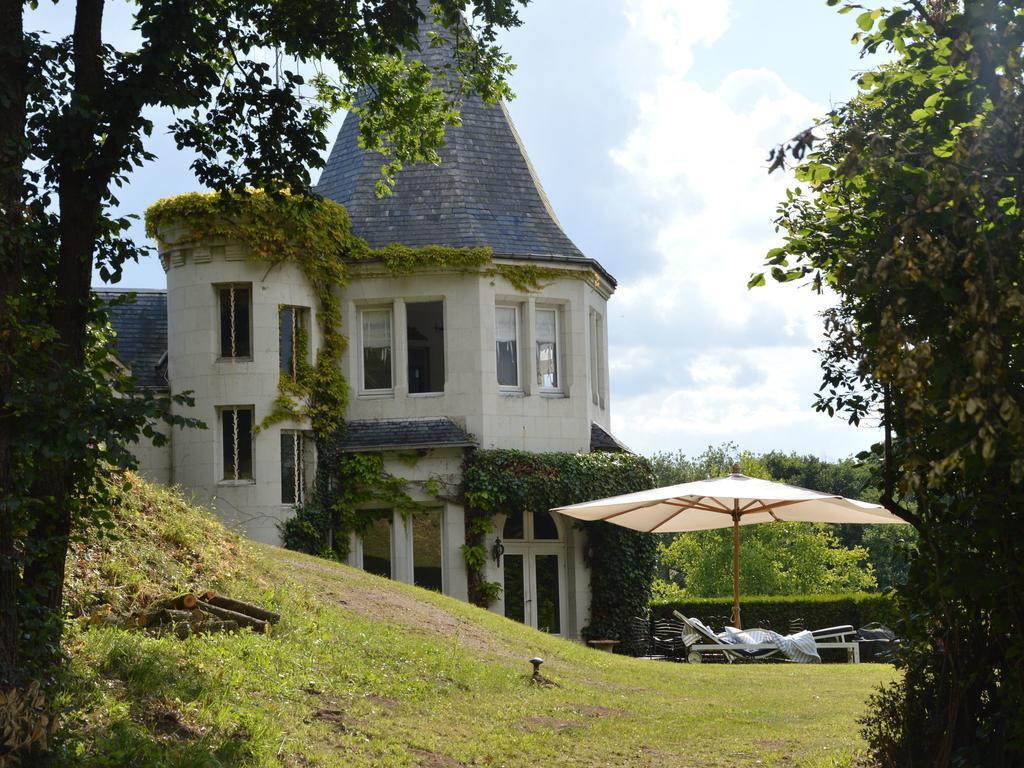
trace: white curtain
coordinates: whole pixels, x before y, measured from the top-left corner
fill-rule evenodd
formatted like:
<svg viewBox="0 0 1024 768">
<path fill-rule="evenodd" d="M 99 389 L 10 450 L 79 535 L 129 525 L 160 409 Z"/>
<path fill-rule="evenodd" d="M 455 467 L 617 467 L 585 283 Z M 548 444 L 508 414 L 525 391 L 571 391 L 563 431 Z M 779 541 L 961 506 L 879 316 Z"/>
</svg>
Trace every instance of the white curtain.
<svg viewBox="0 0 1024 768">
<path fill-rule="evenodd" d="M 387 310 L 380 311 L 367 311 L 362 314 L 363 343 L 364 348 L 391 347 L 391 313 Z"/>
</svg>

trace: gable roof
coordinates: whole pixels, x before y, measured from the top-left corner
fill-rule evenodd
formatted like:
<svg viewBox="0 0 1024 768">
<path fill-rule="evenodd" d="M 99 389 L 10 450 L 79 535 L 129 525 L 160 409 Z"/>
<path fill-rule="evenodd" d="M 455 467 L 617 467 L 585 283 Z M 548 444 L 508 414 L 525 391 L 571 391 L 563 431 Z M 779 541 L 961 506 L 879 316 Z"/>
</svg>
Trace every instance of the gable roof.
<svg viewBox="0 0 1024 768">
<path fill-rule="evenodd" d="M 440 165 L 420 162 L 397 173 L 394 194 L 379 199 L 374 192 L 384 157 L 358 147 L 359 116 L 351 112 L 346 116 L 316 189 L 319 193 L 346 206 L 354 233 L 366 239 L 373 248 L 398 243 L 410 246 L 491 247 L 495 256 L 529 260 L 577 263 L 595 268 L 614 285 L 615 281 L 597 262 L 584 256 L 560 226 L 504 104 L 486 106 L 476 93 L 465 97 L 461 110 L 462 125 L 447 128 L 445 145 L 439 149 Z M 411 53 L 437 74 L 455 67 L 451 45 L 431 45 L 428 31 L 446 32 L 429 21 L 423 22 L 417 35 L 420 51 Z"/>
<path fill-rule="evenodd" d="M 164 389 L 168 388 L 165 360 L 167 349 L 167 295 L 165 290 L 125 289 L 101 289 L 93 292 L 109 305 L 108 310 L 110 323 L 116 335 L 114 342 L 116 354 L 121 363 L 130 368 L 138 387 Z M 135 294 L 134 300 L 110 304 L 117 299 L 121 299 L 130 294 Z"/>
<path fill-rule="evenodd" d="M 351 420 L 346 423 L 345 437 L 342 441 L 342 450 L 346 452 L 453 447 L 469 447 L 477 444 L 450 418 L 439 418 Z"/>
</svg>

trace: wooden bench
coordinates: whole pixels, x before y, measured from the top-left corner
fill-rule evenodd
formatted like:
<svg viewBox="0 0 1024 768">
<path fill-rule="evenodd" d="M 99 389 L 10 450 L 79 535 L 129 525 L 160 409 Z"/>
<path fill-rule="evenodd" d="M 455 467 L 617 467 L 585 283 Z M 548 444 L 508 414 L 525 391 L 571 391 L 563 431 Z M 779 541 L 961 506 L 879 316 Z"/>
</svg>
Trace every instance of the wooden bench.
<svg viewBox="0 0 1024 768">
<path fill-rule="evenodd" d="M 621 642 L 617 640 L 605 639 L 596 639 L 587 641 L 587 644 L 595 649 L 608 652 L 613 654 L 615 647 Z"/>
</svg>

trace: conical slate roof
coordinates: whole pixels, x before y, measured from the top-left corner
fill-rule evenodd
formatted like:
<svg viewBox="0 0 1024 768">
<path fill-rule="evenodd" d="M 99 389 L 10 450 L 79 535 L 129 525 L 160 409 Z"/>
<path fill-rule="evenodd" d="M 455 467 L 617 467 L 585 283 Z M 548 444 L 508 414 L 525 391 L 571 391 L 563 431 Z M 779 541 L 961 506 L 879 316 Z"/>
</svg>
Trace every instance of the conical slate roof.
<svg viewBox="0 0 1024 768">
<path fill-rule="evenodd" d="M 379 154 L 366 151 L 357 146 L 359 117 L 351 112 L 345 119 L 317 187 L 317 192 L 346 206 L 355 232 L 376 248 L 396 242 L 410 246 L 441 245 L 455 247 L 490 246 L 497 256 L 547 261 L 576 261 L 588 263 L 610 278 L 594 261 L 586 258 L 562 230 L 537 177 L 504 104 L 486 106 L 475 93 L 465 99 L 461 109 L 462 125 L 448 128 L 445 145 L 439 149 L 441 164 L 419 163 L 398 173 L 393 196 L 378 198 L 374 193 L 383 160 Z M 427 31 L 434 27 L 429 19 L 421 24 L 418 36 L 421 51 L 412 53 L 436 73 L 453 67 L 451 46 L 431 46 Z"/>
</svg>

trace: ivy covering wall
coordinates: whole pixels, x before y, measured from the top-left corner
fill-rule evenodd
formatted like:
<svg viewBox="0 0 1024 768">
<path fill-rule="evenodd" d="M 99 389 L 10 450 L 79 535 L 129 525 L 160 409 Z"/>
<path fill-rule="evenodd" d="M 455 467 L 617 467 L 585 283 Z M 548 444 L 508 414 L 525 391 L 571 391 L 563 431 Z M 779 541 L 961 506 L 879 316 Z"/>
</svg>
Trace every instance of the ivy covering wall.
<svg viewBox="0 0 1024 768">
<path fill-rule="evenodd" d="M 655 476 L 646 458 L 626 453 L 535 453 L 513 450 L 476 450 L 468 454 L 462 471 L 467 524 L 466 562 L 477 567 L 470 567 L 470 600 L 487 606 L 500 586 L 483 580 L 483 568 L 487 555 L 484 537 L 490 529 L 490 517 L 518 510 L 538 513 L 556 507 L 648 489 L 655 486 Z M 653 536 L 603 522 L 576 523 L 586 535 L 585 556 L 591 572 L 591 623 L 583 629 L 583 637 L 617 639 L 628 643 L 630 618 L 646 613 L 656 564 L 656 540 Z"/>
</svg>

